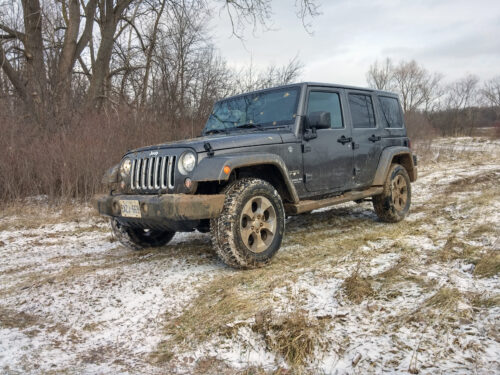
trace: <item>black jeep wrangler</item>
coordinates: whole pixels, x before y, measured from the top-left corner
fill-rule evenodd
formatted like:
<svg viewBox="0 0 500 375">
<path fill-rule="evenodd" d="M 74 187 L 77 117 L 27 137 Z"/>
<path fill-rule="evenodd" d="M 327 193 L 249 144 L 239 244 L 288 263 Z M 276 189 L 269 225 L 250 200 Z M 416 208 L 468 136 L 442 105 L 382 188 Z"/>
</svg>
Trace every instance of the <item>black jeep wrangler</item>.
<svg viewBox="0 0 500 375">
<path fill-rule="evenodd" d="M 135 149 L 127 153 L 119 164 L 108 171 L 103 180 L 110 188 L 110 194 L 96 197 L 97 210 L 110 218 L 113 232 L 122 243 L 135 250 L 167 244 L 177 231 L 210 231 L 214 248 L 224 263 L 237 268 L 259 267 L 267 263 L 279 249 L 284 235 L 286 217 L 349 201 L 359 201 L 371 197 L 375 211 L 382 221 L 391 222 L 401 221 L 409 211 L 411 199 L 411 183 L 417 179 L 416 157 L 412 155 L 397 95 L 369 89 L 317 83 L 300 83 L 239 95 L 216 102 L 200 138 Z"/>
</svg>

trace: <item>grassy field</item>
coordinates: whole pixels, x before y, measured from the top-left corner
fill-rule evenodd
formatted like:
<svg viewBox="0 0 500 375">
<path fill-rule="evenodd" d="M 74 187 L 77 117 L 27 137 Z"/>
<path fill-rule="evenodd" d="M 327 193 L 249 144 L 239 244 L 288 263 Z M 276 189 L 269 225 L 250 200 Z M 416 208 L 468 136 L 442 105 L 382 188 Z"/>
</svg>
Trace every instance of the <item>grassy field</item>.
<svg viewBox="0 0 500 375">
<path fill-rule="evenodd" d="M 419 178 L 413 185 L 412 211 L 405 221 L 395 224 L 379 223 L 369 202 L 346 204 L 287 219 L 284 245 L 267 268 L 239 272 L 226 267 L 213 255 L 208 235 L 198 233 L 180 234 L 165 248 L 133 253 L 115 242 L 106 223 L 85 206 L 54 208 L 41 197 L 3 208 L 0 214 L 0 371 L 4 373 L 199 374 L 337 374 L 349 373 L 490 374 L 500 371 L 500 142 L 481 138 L 441 139 L 422 151 Z"/>
</svg>

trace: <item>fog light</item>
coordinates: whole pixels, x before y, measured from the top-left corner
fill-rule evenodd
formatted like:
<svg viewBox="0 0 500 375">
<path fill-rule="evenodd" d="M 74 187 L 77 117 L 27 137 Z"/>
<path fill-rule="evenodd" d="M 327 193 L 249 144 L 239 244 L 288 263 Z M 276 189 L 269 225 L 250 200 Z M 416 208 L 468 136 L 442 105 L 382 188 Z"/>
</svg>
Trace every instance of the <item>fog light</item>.
<svg viewBox="0 0 500 375">
<path fill-rule="evenodd" d="M 186 178 L 184 183 L 186 188 L 190 189 L 192 186 L 192 180 L 190 178 Z"/>
</svg>

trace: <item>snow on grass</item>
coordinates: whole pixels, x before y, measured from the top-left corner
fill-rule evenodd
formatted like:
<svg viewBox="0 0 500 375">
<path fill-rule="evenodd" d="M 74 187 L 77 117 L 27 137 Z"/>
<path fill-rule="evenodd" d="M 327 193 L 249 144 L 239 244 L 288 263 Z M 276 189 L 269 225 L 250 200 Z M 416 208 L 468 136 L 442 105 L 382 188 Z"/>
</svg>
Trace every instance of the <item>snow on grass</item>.
<svg viewBox="0 0 500 375">
<path fill-rule="evenodd" d="M 3 327 L 8 320 L 11 327 L 3 328 L 0 332 L 2 346 L 10 350 L 0 350 L 0 369 L 13 372 L 64 371 L 93 373 L 94 368 L 100 373 L 114 373 L 129 369 L 133 372 L 139 358 L 140 367 L 144 366 L 144 358 L 155 349 L 162 337 L 162 322 L 167 315 L 174 316 L 197 295 L 199 288 L 210 280 L 214 272 L 218 272 L 223 266 L 207 252 L 209 245 L 208 236 L 199 234 L 191 236 L 179 233 L 173 241 L 174 247 L 166 251 L 158 250 L 140 253 L 132 253 L 111 240 L 107 223 L 66 224 L 62 223 L 37 229 L 4 231 L 0 235 L 2 242 L 0 264 L 1 270 L 0 281 L 2 297 L 0 304 L 0 322 Z M 175 246 L 186 246 L 186 240 L 189 247 L 195 247 L 198 253 L 177 257 Z M 19 314 L 26 315 L 31 319 L 20 319 Z"/>
<path fill-rule="evenodd" d="M 45 373 L 49 372 L 122 374 L 230 374 L 246 370 L 264 374 L 283 368 L 306 373 L 334 374 L 355 373 L 408 373 L 489 374 L 500 372 L 498 322 L 500 318 L 499 274 L 478 275 L 474 270 L 484 256 L 500 250 L 500 192 L 498 187 L 500 142 L 481 139 L 440 139 L 433 147 L 431 161 L 419 167 L 419 179 L 413 185 L 413 210 L 404 222 L 392 225 L 379 222 L 367 201 L 361 204 L 349 203 L 288 219 L 285 244 L 269 267 L 252 271 L 234 271 L 223 265 L 212 252 L 209 235 L 197 233 L 177 234 L 171 244 L 161 249 L 139 252 L 128 251 L 111 238 L 107 221 L 85 214 L 79 219 L 68 219 L 63 212 L 47 215 L 47 219 L 0 214 L 0 373 Z M 268 326 L 254 329 L 259 315 L 269 312 L 277 321 L 303 311 L 308 329 L 314 331 L 313 352 L 301 368 L 290 362 L 268 340 L 276 335 L 286 341 L 285 325 L 271 322 Z M 372 291 L 357 302 L 350 301 L 344 290 L 344 282 L 356 271 Z M 203 326 L 181 319 L 198 319 L 214 310 L 226 315 L 213 322 L 202 318 Z M 41 198 L 32 204 L 45 204 Z"/>
</svg>

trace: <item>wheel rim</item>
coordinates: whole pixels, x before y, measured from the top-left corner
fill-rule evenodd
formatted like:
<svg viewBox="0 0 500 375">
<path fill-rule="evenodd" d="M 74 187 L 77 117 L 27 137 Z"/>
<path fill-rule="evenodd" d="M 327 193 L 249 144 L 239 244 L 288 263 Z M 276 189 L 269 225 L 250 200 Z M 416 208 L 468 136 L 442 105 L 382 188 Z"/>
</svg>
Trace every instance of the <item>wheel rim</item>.
<svg viewBox="0 0 500 375">
<path fill-rule="evenodd" d="M 255 196 L 248 201 L 243 208 L 240 220 L 240 228 L 241 238 L 246 247 L 251 251 L 255 253 L 261 253 L 267 250 L 273 241 L 276 232 L 277 222 L 275 209 L 270 200 L 262 196 Z"/>
<path fill-rule="evenodd" d="M 392 182 L 392 202 L 394 206 L 397 211 L 401 211 L 405 208 L 408 198 L 408 189 L 406 181 L 403 176 L 397 175 Z"/>
</svg>

